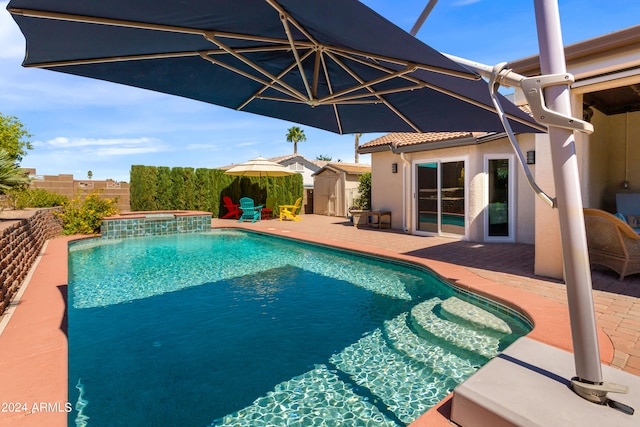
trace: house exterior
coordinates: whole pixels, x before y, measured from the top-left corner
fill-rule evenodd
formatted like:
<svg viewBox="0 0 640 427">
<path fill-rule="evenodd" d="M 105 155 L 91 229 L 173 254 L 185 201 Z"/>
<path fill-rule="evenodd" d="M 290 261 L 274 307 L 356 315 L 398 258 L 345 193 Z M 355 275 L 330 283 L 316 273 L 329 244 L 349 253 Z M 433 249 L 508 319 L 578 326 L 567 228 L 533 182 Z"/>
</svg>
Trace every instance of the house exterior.
<svg viewBox="0 0 640 427">
<path fill-rule="evenodd" d="M 305 190 L 303 196 L 302 208 L 300 213 L 311 214 L 314 210 L 314 181 L 313 174 L 320 170 L 324 166 L 329 162 L 316 160 L 310 160 L 296 153 L 294 154 L 270 158 L 269 160 L 280 164 L 287 167 L 292 171 L 302 175 L 303 179 L 303 185 Z"/>
<path fill-rule="evenodd" d="M 557 278 L 563 278 L 562 252 L 557 212 L 533 192 L 505 134 L 463 133 L 390 134 L 361 145 L 359 153 L 371 153 L 372 173 L 372 209 L 394 212 L 392 227 L 413 234 L 450 236 L 476 242 L 519 242 L 536 244 L 535 274 Z M 615 194 L 621 192 L 640 192 L 640 25 L 565 47 L 568 72 L 576 77 L 571 92 L 573 117 L 582 117 L 594 124 L 595 130 L 591 135 L 575 133 L 576 154 L 579 165 L 584 206 L 615 212 Z M 548 134 L 520 134 L 516 136 L 521 152 L 526 153 L 527 165 L 539 187 L 551 196 L 555 195 Z M 519 74 L 533 76 L 540 74 L 538 57 L 530 57 L 510 63 L 510 67 Z M 521 94 L 515 93 L 516 104 L 523 104 Z"/>
<path fill-rule="evenodd" d="M 348 214 L 348 209 L 353 206 L 355 201 L 359 196 L 358 188 L 359 184 L 359 177 L 363 174 L 371 171 L 370 166 L 361 164 L 351 164 L 339 162 L 340 163 L 329 163 L 312 175 L 314 179 L 313 208 L 313 213 L 322 215 L 346 217 Z"/>
<path fill-rule="evenodd" d="M 325 161 L 315 160 L 310 160 L 299 154 L 293 154 L 289 155 L 270 158 L 268 160 L 275 162 L 287 167 L 292 171 L 301 174 L 303 177 L 303 184 L 305 188 L 313 188 L 314 182 L 313 174 L 317 172 L 329 162 Z"/>
</svg>

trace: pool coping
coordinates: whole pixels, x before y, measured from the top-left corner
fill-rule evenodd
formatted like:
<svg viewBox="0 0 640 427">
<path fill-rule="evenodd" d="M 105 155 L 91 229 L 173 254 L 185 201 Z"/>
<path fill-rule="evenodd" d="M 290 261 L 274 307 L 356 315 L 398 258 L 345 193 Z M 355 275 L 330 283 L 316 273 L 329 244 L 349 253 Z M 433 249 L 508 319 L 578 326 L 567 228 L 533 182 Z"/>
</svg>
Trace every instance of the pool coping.
<svg viewBox="0 0 640 427">
<path fill-rule="evenodd" d="M 14 300 L 11 304 L 14 308 L 10 319 L 0 338 L 0 370 L 3 374 L 3 387 L 11 391 L 2 395 L 2 402 L 25 403 L 28 410 L 0 413 L 0 426 L 67 426 L 67 415 L 65 405 L 68 401 L 67 380 L 66 294 L 68 279 L 68 245 L 71 241 L 94 236 L 74 236 L 49 240 L 39 255 L 28 280 L 22 285 L 26 288 L 20 300 Z M 534 327 L 527 337 L 566 351 L 572 352 L 568 307 L 535 294 L 490 281 L 475 274 L 460 266 L 352 243 L 308 236 L 294 230 L 262 229 L 257 231 L 240 222 L 215 228 L 233 228 L 349 250 L 368 255 L 393 259 L 428 268 L 444 280 L 461 289 L 475 293 L 510 307 L 524 315 L 532 321 Z M 449 419 L 451 402 L 451 395 L 413 422 L 409 427 L 451 426 Z M 598 327 L 598 334 L 602 362 L 609 365 L 613 359 L 613 344 L 607 335 Z"/>
</svg>

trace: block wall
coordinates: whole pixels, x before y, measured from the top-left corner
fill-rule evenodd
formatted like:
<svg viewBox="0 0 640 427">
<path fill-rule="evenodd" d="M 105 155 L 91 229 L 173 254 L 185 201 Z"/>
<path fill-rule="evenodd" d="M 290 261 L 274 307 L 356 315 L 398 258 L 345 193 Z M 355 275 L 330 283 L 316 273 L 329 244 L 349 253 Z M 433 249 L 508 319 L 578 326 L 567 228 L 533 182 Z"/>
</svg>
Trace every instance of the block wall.
<svg viewBox="0 0 640 427">
<path fill-rule="evenodd" d="M 62 231 L 62 223 L 53 213 L 57 208 L 36 210 L 30 217 L 16 220 L 6 220 L 0 221 L 0 315 L 4 312 L 11 299 L 22 284 L 47 239 L 60 235 Z"/>
</svg>

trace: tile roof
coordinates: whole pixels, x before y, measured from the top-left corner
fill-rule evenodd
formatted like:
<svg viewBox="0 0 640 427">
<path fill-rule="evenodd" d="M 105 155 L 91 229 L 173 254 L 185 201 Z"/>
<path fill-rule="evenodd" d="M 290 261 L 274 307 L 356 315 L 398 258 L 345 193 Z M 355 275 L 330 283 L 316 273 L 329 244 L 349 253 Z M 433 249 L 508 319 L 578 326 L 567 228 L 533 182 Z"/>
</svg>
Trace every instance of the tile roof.
<svg viewBox="0 0 640 427">
<path fill-rule="evenodd" d="M 422 144 L 460 139 L 471 138 L 478 135 L 471 132 L 433 132 L 425 133 L 403 132 L 399 132 L 395 133 L 390 133 L 361 145 L 360 148 L 367 148 L 388 145 L 393 145 L 397 147 Z"/>
<path fill-rule="evenodd" d="M 294 159 L 294 158 L 298 157 L 305 161 L 306 161 L 319 167 L 320 168 L 324 166 L 330 162 L 319 160 L 309 159 L 299 154 L 290 154 L 288 155 L 280 156 L 269 158 L 268 160 L 278 163 L 282 164 L 288 160 Z"/>
<path fill-rule="evenodd" d="M 337 162 L 329 163 L 322 168 L 318 171 L 313 174 L 316 175 L 327 169 L 332 169 L 347 173 L 348 174 L 362 174 L 371 171 L 371 166 L 367 164 L 360 164 Z"/>
<path fill-rule="evenodd" d="M 396 147 L 413 146 L 423 144 L 435 143 L 472 138 L 476 138 L 492 134 L 487 132 L 473 132 L 466 131 L 462 132 L 428 132 L 424 133 L 410 132 L 400 132 L 390 133 L 366 143 L 360 145 L 359 148 L 370 149 L 374 147 L 388 146 L 392 145 Z M 529 104 L 517 105 L 524 112 L 531 115 L 531 110 Z"/>
</svg>

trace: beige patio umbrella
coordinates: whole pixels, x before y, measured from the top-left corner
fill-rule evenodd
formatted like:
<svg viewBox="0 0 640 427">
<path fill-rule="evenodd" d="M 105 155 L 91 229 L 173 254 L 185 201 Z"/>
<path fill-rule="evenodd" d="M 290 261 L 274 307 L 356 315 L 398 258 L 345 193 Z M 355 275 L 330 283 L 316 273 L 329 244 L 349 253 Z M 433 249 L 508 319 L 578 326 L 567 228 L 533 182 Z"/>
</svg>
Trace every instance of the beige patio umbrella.
<svg viewBox="0 0 640 427">
<path fill-rule="evenodd" d="M 291 175 L 295 173 L 283 166 L 275 162 L 270 161 L 260 156 L 259 157 L 237 165 L 227 170 L 225 174 L 238 176 L 257 177 L 279 177 Z"/>
<path fill-rule="evenodd" d="M 280 177 L 292 175 L 295 173 L 278 163 L 270 161 L 260 156 L 259 157 L 237 165 L 227 170 L 225 174 L 238 176 L 253 177 L 273 177 Z M 269 208 L 269 215 L 271 211 Z"/>
</svg>

